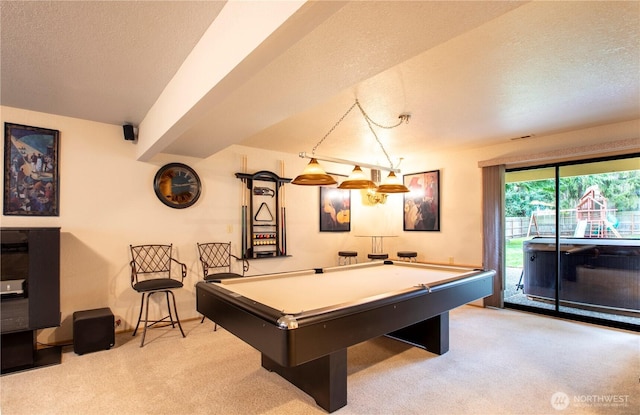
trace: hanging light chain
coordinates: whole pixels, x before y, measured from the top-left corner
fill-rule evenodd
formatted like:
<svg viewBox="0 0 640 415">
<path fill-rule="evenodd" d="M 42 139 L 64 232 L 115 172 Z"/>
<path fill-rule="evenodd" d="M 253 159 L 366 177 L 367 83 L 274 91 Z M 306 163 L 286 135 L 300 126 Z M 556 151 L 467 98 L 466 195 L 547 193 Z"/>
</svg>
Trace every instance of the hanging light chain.
<svg viewBox="0 0 640 415">
<path fill-rule="evenodd" d="M 372 120 L 362 107 L 356 98 L 355 102 L 341 117 L 323 137 L 312 149 L 312 155 L 314 155 L 316 150 L 337 127 L 352 110 L 357 106 L 365 119 L 369 128 L 388 161 L 392 170 L 394 168 L 393 164 L 381 141 L 375 131 L 373 125 L 380 128 L 387 129 L 392 129 L 397 127 L 403 123 L 403 122 L 408 123 L 410 116 L 407 114 L 401 114 L 399 117 L 400 120 L 397 124 L 389 126 L 382 125 Z"/>
<path fill-rule="evenodd" d="M 364 110 L 357 99 L 356 100 L 356 104 L 359 108 L 364 117 L 374 125 L 380 128 L 387 129 L 392 129 L 397 127 L 403 123 L 404 122 L 408 123 L 409 115 L 407 114 L 401 114 L 399 117 L 400 121 L 397 124 L 389 126 L 385 126 L 375 122 L 374 120 L 369 117 L 369 116 Z"/>
<path fill-rule="evenodd" d="M 385 129 L 392 129 L 397 127 L 403 123 L 403 122 L 408 123 L 409 115 L 407 114 L 403 114 L 399 116 L 400 120 L 397 124 L 390 126 L 385 126 L 375 122 L 376 121 L 372 120 L 364 110 L 356 98 L 356 103 L 366 121 L 368 126 L 375 138 L 387 159 L 391 168 L 394 168 L 393 164 L 390 158 L 381 141 L 374 130 L 373 125 Z"/>
<path fill-rule="evenodd" d="M 358 105 L 359 107 L 363 113 L 364 116 L 368 126 L 379 145 L 387 159 L 391 168 L 393 168 L 393 164 L 388 154 L 374 130 L 372 124 L 373 121 L 367 116 L 365 114 L 359 104 Z"/>
<path fill-rule="evenodd" d="M 353 109 L 356 105 L 359 105 L 357 99 L 356 101 L 342 116 L 333 126 L 324 136 L 314 147 L 312 150 L 312 155 L 315 154 L 316 149 L 322 144 L 322 143 L 335 129 L 344 119 Z"/>
</svg>

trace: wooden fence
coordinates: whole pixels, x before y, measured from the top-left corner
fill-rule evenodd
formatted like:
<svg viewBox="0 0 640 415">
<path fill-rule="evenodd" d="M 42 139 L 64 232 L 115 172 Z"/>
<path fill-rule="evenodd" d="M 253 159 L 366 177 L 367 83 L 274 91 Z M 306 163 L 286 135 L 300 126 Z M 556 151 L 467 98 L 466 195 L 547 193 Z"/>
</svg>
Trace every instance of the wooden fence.
<svg viewBox="0 0 640 415">
<path fill-rule="evenodd" d="M 505 223 L 505 235 L 507 239 L 520 238 L 530 236 L 551 236 L 555 235 L 555 212 L 549 210 L 546 214 L 537 213 L 534 224 L 531 217 L 507 217 Z M 622 237 L 640 237 L 640 211 L 615 212 L 615 228 Z M 577 220 L 575 216 L 575 210 L 560 211 L 560 230 L 562 236 L 572 236 L 577 224 Z"/>
</svg>

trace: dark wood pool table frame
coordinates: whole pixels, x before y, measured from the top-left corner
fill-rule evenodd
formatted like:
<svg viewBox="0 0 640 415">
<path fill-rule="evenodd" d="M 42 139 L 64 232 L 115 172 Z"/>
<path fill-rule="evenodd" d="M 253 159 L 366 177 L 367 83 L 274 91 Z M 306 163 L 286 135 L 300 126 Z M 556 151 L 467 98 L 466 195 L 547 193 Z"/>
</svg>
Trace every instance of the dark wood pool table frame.
<svg viewBox="0 0 640 415">
<path fill-rule="evenodd" d="M 197 310 L 262 353 L 262 367 L 277 373 L 314 398 L 317 404 L 330 413 L 347 404 L 347 347 L 384 335 L 398 339 L 437 354 L 447 353 L 449 346 L 449 311 L 460 306 L 492 294 L 492 281 L 495 271 L 479 270 L 463 278 L 428 287 L 417 287 L 360 302 L 301 313 L 295 316 L 294 322 L 287 322 L 282 312 L 233 293 L 219 285 L 200 282 L 196 284 Z"/>
</svg>

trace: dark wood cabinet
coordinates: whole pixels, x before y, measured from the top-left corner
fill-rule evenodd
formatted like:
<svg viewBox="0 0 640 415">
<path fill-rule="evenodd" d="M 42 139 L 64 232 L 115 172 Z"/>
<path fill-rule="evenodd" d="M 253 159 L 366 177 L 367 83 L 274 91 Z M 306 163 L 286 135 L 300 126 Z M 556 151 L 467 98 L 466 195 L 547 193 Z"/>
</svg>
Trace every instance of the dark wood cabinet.
<svg viewBox="0 0 640 415">
<path fill-rule="evenodd" d="M 36 331 L 40 329 L 59 326 L 61 317 L 60 312 L 60 228 L 3 228 L 0 236 L 1 256 L 0 260 L 1 268 L 0 326 L 2 337 L 2 352 L 1 359 L 2 373 L 39 366 L 50 361 L 49 357 L 43 358 L 52 354 L 50 350 L 42 352 L 38 351 L 36 345 Z"/>
</svg>

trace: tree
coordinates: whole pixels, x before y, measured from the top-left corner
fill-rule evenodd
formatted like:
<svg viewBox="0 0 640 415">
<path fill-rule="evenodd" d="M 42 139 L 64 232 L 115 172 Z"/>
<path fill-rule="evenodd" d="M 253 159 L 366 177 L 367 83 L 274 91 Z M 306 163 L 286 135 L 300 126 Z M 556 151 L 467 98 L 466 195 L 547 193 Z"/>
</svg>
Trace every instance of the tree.
<svg viewBox="0 0 640 415">
<path fill-rule="evenodd" d="M 608 203 L 607 207 L 619 211 L 635 211 L 640 210 L 640 170 L 626 171 L 566 177 L 560 178 L 559 201 L 560 209 L 574 209 L 578 204 L 581 198 L 590 186 L 597 185 Z M 530 216 L 535 209 L 553 208 L 555 204 L 555 179 L 550 179 L 509 183 L 505 186 L 505 206 L 506 216 L 511 217 Z"/>
<path fill-rule="evenodd" d="M 607 207 L 619 211 L 633 211 L 640 210 L 640 170 L 631 171 L 617 172 L 561 178 L 560 183 L 560 203 L 561 209 L 570 209 L 575 207 L 589 186 L 598 185 L 601 193 L 607 200 Z"/>
<path fill-rule="evenodd" d="M 532 211 L 544 208 L 548 208 L 554 205 L 555 190 L 555 185 L 554 180 L 550 179 L 542 180 L 508 183 L 505 190 L 505 211 L 507 217 L 517 217 L 530 216 Z"/>
</svg>

